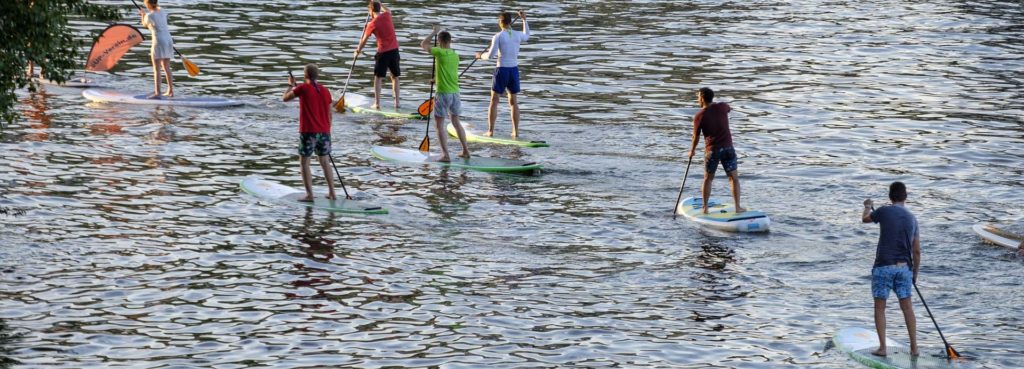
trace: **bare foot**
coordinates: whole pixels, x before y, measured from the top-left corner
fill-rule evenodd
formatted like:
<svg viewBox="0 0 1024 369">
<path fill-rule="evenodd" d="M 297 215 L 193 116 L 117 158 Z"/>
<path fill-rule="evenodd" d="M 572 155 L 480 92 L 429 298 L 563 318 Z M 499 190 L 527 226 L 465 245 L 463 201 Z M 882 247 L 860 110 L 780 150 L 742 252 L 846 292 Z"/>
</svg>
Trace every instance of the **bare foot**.
<svg viewBox="0 0 1024 369">
<path fill-rule="evenodd" d="M 443 156 L 439 159 L 437 160 L 440 162 L 444 162 L 446 163 L 451 161 L 449 156 Z"/>
<path fill-rule="evenodd" d="M 740 214 L 738 213 L 742 213 L 746 211 L 746 209 L 741 207 L 737 207 L 735 213 Z"/>
<path fill-rule="evenodd" d="M 394 108 L 396 111 L 399 110 L 399 103 L 397 100 L 394 105 Z"/>
<path fill-rule="evenodd" d="M 871 352 L 872 355 L 883 357 L 887 356 L 886 350 L 884 348 L 880 348 L 876 350 Z"/>
<path fill-rule="evenodd" d="M 482 136 L 491 137 L 493 136 L 493 131 L 489 130 L 482 134 L 484 135 Z"/>
<path fill-rule="evenodd" d="M 470 156 L 470 153 L 467 151 L 463 151 L 457 156 L 461 158 L 466 158 L 467 160 Z"/>
<path fill-rule="evenodd" d="M 313 195 L 311 194 L 306 194 L 308 195 L 304 197 L 299 199 L 298 201 L 301 202 L 313 202 Z"/>
<path fill-rule="evenodd" d="M 920 356 L 919 351 L 915 349 L 911 351 L 911 356 L 915 358 Z"/>
<path fill-rule="evenodd" d="M 174 95 L 173 91 L 169 91 L 165 93 L 161 96 L 170 97 L 174 97 Z"/>
<path fill-rule="evenodd" d="M 331 193 L 327 195 L 324 197 L 330 200 L 336 200 L 336 195 L 333 193 Z"/>
<path fill-rule="evenodd" d="M 706 206 L 702 208 L 702 213 L 704 214 L 708 214 L 709 212 L 708 213 L 708 209 Z"/>
<path fill-rule="evenodd" d="M 511 133 L 511 137 L 515 138 L 519 136 L 518 135 L 517 131 L 513 130 Z"/>
<path fill-rule="evenodd" d="M 370 109 L 376 110 L 380 110 L 380 106 L 379 103 L 376 103 L 372 105 L 371 104 Z"/>
<path fill-rule="evenodd" d="M 146 96 L 146 99 L 154 99 L 158 100 L 161 99 L 161 96 L 159 92 L 156 92 L 152 94 Z"/>
</svg>

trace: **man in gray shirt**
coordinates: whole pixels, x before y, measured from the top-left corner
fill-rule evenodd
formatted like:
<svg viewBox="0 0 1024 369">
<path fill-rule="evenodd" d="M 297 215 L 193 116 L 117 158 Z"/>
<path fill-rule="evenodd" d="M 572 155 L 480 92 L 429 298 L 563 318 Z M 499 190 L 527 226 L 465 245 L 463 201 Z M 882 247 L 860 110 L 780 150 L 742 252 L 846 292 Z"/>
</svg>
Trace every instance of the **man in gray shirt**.
<svg viewBox="0 0 1024 369">
<path fill-rule="evenodd" d="M 920 239 L 917 221 L 913 214 L 905 208 L 907 193 L 906 186 L 901 182 L 893 182 L 889 188 L 889 195 L 892 205 L 882 207 L 876 210 L 871 199 L 865 200 L 862 221 L 866 223 L 874 222 L 880 224 L 880 232 L 872 274 L 872 294 L 874 298 L 874 321 L 880 344 L 874 355 L 886 356 L 885 327 L 886 323 L 885 314 L 886 300 L 891 291 L 895 291 L 908 329 L 911 347 L 911 355 L 915 356 L 919 355 L 916 337 L 916 321 L 911 302 L 911 291 L 917 279 L 920 263 Z"/>
</svg>

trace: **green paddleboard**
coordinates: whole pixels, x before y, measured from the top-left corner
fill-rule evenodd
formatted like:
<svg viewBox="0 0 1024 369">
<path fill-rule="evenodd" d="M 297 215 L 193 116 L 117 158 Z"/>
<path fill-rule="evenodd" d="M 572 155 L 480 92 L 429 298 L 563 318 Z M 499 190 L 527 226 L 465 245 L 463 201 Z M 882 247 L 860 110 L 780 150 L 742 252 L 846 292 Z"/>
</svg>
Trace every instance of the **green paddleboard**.
<svg viewBox="0 0 1024 369">
<path fill-rule="evenodd" d="M 313 202 L 303 202 L 298 200 L 304 197 L 306 192 L 274 182 L 252 177 L 243 180 L 240 184 L 241 189 L 245 192 L 260 198 L 293 205 L 305 206 L 332 212 L 370 215 L 385 214 L 389 212 L 380 206 L 359 201 L 344 199 L 342 193 L 337 193 L 339 199 L 333 200 L 324 198 L 322 194 L 315 196 Z"/>
<path fill-rule="evenodd" d="M 530 173 L 543 168 L 539 164 L 525 161 L 474 156 L 468 159 L 460 158 L 451 154 L 451 162 L 439 162 L 440 154 L 429 155 L 417 150 L 394 147 L 372 146 L 371 151 L 372 155 L 381 159 L 400 163 L 445 166 L 455 168 L 489 172 L 520 173 Z"/>
<path fill-rule="evenodd" d="M 544 141 L 534 140 L 526 140 L 509 137 L 488 137 L 476 132 L 469 124 L 462 123 L 466 136 L 467 142 L 489 143 L 503 145 L 512 145 L 530 148 L 543 147 L 549 147 L 549 144 Z M 446 128 L 449 135 L 457 138 L 457 132 L 453 124 L 449 123 Z"/>
<path fill-rule="evenodd" d="M 886 337 L 887 357 L 875 356 L 871 352 L 878 348 L 878 337 L 876 331 L 863 328 L 854 327 L 852 328 L 844 328 L 837 332 L 833 338 L 833 343 L 842 351 L 858 362 L 869 367 L 880 369 L 941 369 L 954 368 L 952 362 L 942 357 L 923 353 L 916 358 L 911 356 L 909 347 Z"/>
<path fill-rule="evenodd" d="M 382 106 L 379 110 L 371 108 L 373 102 L 373 98 L 357 94 L 347 93 L 345 96 L 345 105 L 347 110 L 354 113 L 379 115 L 390 118 L 409 119 L 425 119 L 425 116 L 420 115 L 417 110 L 418 106 L 414 107 L 401 106 L 397 110 L 385 103 L 391 103 L 391 100 L 382 100 Z"/>
</svg>

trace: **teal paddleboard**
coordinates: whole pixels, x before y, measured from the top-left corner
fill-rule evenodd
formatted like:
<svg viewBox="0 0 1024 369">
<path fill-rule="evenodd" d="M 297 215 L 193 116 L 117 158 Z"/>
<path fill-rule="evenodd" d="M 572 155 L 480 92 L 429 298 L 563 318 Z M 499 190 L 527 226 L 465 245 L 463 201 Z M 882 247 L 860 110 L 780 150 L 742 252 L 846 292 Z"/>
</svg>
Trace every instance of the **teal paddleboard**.
<svg viewBox="0 0 1024 369">
<path fill-rule="evenodd" d="M 440 154 L 429 155 L 417 150 L 394 147 L 378 146 L 372 146 L 371 151 L 372 155 L 381 159 L 396 162 L 410 164 L 434 165 L 488 172 L 521 173 L 531 173 L 542 168 L 540 164 L 518 160 L 473 156 L 467 159 L 451 156 L 451 162 L 439 162 Z"/>
<path fill-rule="evenodd" d="M 542 147 L 549 147 L 549 145 L 546 141 L 534 140 L 526 140 L 509 137 L 491 137 L 485 136 L 473 130 L 469 124 L 462 123 L 466 136 L 467 142 L 489 143 L 503 145 L 512 145 L 531 148 Z M 457 132 L 453 124 L 449 123 L 446 128 L 449 135 L 457 138 Z"/>
<path fill-rule="evenodd" d="M 305 192 L 279 183 L 254 177 L 250 177 L 243 180 L 240 184 L 241 189 L 247 193 L 262 199 L 294 205 L 304 206 L 332 212 L 370 215 L 379 214 L 385 214 L 389 212 L 380 206 L 359 201 L 343 199 L 343 193 L 337 192 L 338 199 L 334 200 L 327 199 L 321 194 L 316 195 L 313 202 L 298 201 L 305 196 Z"/>
<path fill-rule="evenodd" d="M 879 343 L 876 331 L 863 328 L 854 327 L 841 329 L 834 335 L 833 340 L 834 345 L 859 363 L 872 368 L 881 369 L 942 369 L 953 368 L 952 362 L 942 357 L 923 353 L 916 358 L 911 356 L 909 347 L 886 337 L 887 356 L 875 356 L 871 352 L 877 349 Z"/>
</svg>

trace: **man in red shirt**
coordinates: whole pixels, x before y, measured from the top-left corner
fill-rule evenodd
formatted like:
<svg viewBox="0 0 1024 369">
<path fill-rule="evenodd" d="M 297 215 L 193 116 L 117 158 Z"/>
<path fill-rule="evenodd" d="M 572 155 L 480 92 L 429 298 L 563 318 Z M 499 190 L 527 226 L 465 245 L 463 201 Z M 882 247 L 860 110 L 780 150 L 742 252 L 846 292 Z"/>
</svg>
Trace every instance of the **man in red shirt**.
<svg viewBox="0 0 1024 369">
<path fill-rule="evenodd" d="M 327 198 L 332 200 L 336 199 L 332 175 L 328 165 L 328 156 L 331 152 L 331 114 L 330 107 L 332 98 L 328 89 L 317 82 L 319 71 L 315 64 L 307 64 L 304 70 L 304 83 L 297 85 L 293 76 L 289 76 L 289 87 L 283 95 L 283 101 L 287 102 L 299 97 L 299 131 L 300 135 L 299 150 L 301 166 L 301 175 L 307 196 L 299 201 L 313 202 L 312 183 L 310 167 L 310 158 L 315 151 L 327 181 L 329 190 Z"/>
<path fill-rule="evenodd" d="M 373 20 L 368 22 L 364 33 L 354 54 L 354 58 L 361 53 L 371 34 L 375 36 L 377 44 L 377 51 L 375 55 L 374 80 L 374 104 L 371 108 L 380 109 L 381 84 L 388 71 L 390 71 L 392 84 L 395 110 L 399 109 L 399 79 L 401 72 L 399 62 L 400 62 L 399 47 L 390 11 L 380 1 L 370 1 L 368 7 Z"/>
<path fill-rule="evenodd" d="M 738 160 L 733 146 L 731 134 L 729 127 L 728 114 L 732 109 L 725 103 L 712 103 L 715 94 L 710 88 L 704 87 L 699 90 L 697 94 L 699 104 L 702 108 L 694 117 L 694 126 L 691 149 L 688 156 L 692 161 L 701 133 L 705 138 L 705 176 L 702 187 L 703 207 L 703 213 L 708 213 L 707 205 L 710 195 L 712 181 L 718 165 L 720 162 L 730 180 L 736 213 L 741 213 L 745 211 L 740 205 L 740 185 L 738 177 Z"/>
</svg>

